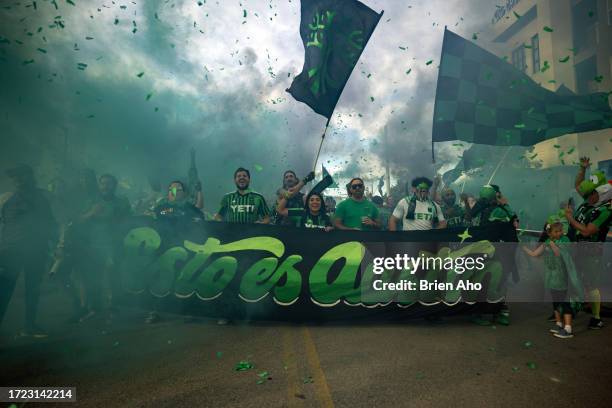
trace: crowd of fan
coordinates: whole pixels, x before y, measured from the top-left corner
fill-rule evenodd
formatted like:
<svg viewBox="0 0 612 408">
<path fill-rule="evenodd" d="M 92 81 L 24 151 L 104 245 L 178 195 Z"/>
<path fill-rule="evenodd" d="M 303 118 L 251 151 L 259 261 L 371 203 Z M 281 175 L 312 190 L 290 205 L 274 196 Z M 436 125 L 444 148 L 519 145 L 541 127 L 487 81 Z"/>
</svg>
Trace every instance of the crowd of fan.
<svg viewBox="0 0 612 408">
<path fill-rule="evenodd" d="M 249 169 L 239 168 L 232 174 L 236 190 L 225 195 L 214 215 L 204 211 L 204 198 L 200 182 L 189 185 L 179 180 L 172 181 L 163 194 L 159 184 L 145 197 L 130 205 L 128 200 L 116 194 L 118 183 L 114 176 L 107 174 L 96 177 L 92 170 L 83 170 L 79 175 L 79 189 L 72 195 L 60 191 L 61 205 L 52 206 L 44 191 L 37 188 L 32 167 L 21 165 L 6 171 L 14 183 L 15 190 L 0 196 L 0 210 L 2 233 L 0 237 L 0 323 L 4 317 L 20 273 L 24 271 L 25 291 L 25 324 L 23 335 L 41 337 L 46 333 L 35 324 L 42 278 L 49 269 L 49 242 L 57 243 L 54 260 L 49 273 L 53 276 L 61 274 L 74 305 L 73 322 L 82 322 L 92 318 L 103 309 L 112 311 L 106 316 L 112 319 L 113 295 L 118 293 L 120 279 L 116 276 L 108 278 L 110 296 L 104 300 L 98 289 L 107 275 L 115 274 L 114 262 L 117 256 L 115 225 L 131 215 L 148 215 L 159 220 L 188 220 L 193 223 L 211 220 L 234 223 L 250 223 L 271 224 L 316 229 L 331 233 L 335 230 L 369 230 L 410 231 L 455 227 L 460 232 L 469 227 L 494 223 L 512 223 L 516 229 L 520 221 L 497 185 L 486 185 L 481 188 L 477 197 L 461 194 L 458 201 L 456 192 L 449 188 L 439 189 L 440 178 L 417 177 L 406 183 L 405 196 L 395 204 L 391 196 L 366 196 L 364 180 L 356 176 L 346 186 L 348 197 L 339 203 L 330 197 L 325 197 L 321 189 L 307 187 L 314 179 L 314 173 L 310 173 L 300 180 L 294 171 L 286 170 L 273 207 L 269 207 L 264 196 L 250 189 L 251 177 Z M 612 188 L 601 172 L 594 172 L 587 179 L 586 174 L 590 161 L 583 157 L 575 188 L 585 201 L 574 210 L 568 202 L 561 211 L 547 220 L 540 242 L 536 248 L 524 248 L 530 256 L 544 255 L 553 260 L 562 258 L 559 248 L 567 241 L 603 242 L 606 238 L 612 216 L 611 208 Z M 547 261 L 548 275 L 556 277 L 556 283 L 550 287 L 554 302 L 555 336 L 564 338 L 571 337 L 571 317 L 575 313 L 567 301 L 568 279 L 561 276 L 566 268 Z M 600 328 L 598 277 L 585 282 L 588 293 L 593 294 L 591 328 Z M 151 323 L 158 318 L 153 312 L 148 319 Z M 591 256 L 589 262 L 596 262 L 597 256 Z M 76 283 L 71 275 L 81 276 Z M 58 273 L 61 268 L 69 272 Z"/>
</svg>

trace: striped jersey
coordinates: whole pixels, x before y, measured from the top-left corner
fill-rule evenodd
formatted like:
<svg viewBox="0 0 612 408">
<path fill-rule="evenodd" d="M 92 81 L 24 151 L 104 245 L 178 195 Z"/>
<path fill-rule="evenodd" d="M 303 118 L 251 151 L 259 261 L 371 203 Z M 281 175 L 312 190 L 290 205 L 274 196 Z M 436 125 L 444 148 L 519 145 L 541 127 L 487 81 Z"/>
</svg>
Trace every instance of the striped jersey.
<svg viewBox="0 0 612 408">
<path fill-rule="evenodd" d="M 227 222 L 244 224 L 253 223 L 261 219 L 270 214 L 268 207 L 264 198 L 261 194 L 247 189 L 242 195 L 237 191 L 229 193 L 223 196 L 218 214 Z"/>
</svg>

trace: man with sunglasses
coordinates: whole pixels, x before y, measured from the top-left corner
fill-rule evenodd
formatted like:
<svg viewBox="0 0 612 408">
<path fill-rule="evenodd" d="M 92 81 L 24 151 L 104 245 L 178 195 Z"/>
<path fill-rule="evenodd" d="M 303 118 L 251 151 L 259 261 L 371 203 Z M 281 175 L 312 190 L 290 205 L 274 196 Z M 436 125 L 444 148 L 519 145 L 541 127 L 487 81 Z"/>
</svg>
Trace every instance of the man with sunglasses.
<svg viewBox="0 0 612 408">
<path fill-rule="evenodd" d="M 381 228 L 381 226 L 378 208 L 364 196 L 364 183 L 361 178 L 355 177 L 347 185 L 347 189 L 351 191 L 348 198 L 340 203 L 336 208 L 334 223 L 336 228 L 342 230 L 376 230 Z"/>
<path fill-rule="evenodd" d="M 417 177 L 411 181 L 412 190 L 412 195 L 399 201 L 389 220 L 389 231 L 397 231 L 398 223 L 403 220 L 402 226 L 404 231 L 424 230 L 430 230 L 436 228 L 446 228 L 446 222 L 444 215 L 439 205 L 429 198 L 429 193 L 433 183 L 432 181 L 425 177 Z"/>
</svg>

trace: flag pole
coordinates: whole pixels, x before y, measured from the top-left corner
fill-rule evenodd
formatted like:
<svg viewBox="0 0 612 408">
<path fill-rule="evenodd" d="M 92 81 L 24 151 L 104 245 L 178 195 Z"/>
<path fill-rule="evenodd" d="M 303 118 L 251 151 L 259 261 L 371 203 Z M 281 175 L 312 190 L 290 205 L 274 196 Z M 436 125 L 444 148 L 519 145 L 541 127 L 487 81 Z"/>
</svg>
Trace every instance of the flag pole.
<svg viewBox="0 0 612 408">
<path fill-rule="evenodd" d="M 508 146 L 508 148 L 500 160 L 498 164 L 491 175 L 487 183 L 487 185 L 490 185 L 496 173 L 505 159 L 510 150 L 511 150 L 512 146 Z"/>
<path fill-rule="evenodd" d="M 432 163 L 435 164 L 434 139 L 433 129 L 435 128 L 435 123 L 436 117 L 435 119 L 436 107 L 436 98 L 434 98 L 434 112 L 432 123 L 432 134 L 431 147 L 432 159 Z M 441 58 L 440 62 L 440 66 L 442 66 L 442 58 L 444 54 L 444 39 L 446 36 L 447 27 L 445 24 L 444 29 L 444 31 L 442 45 Z M 436 95 L 437 93 L 437 88 L 439 84 L 437 82 L 436 87 Z M 438 72 L 438 80 L 440 75 Z"/>
<path fill-rule="evenodd" d="M 326 132 L 328 128 L 330 122 L 331 116 L 327 120 L 323 134 L 322 134 L 320 143 L 316 156 L 313 167 L 313 171 L 317 172 L 316 171 L 316 168 L 320 154 L 322 147 L 323 143 L 325 139 Z"/>
</svg>

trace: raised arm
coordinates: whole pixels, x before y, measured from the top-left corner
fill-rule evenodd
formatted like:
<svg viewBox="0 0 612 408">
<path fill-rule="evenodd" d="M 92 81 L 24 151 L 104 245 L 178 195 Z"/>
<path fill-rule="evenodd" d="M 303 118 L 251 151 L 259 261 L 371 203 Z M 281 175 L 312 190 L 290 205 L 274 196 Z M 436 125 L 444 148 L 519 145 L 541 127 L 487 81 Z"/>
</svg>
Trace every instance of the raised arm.
<svg viewBox="0 0 612 408">
<path fill-rule="evenodd" d="M 587 168 L 591 166 L 590 159 L 587 157 L 581 157 L 580 160 L 580 165 L 578 173 L 576 176 L 575 181 L 575 188 L 579 195 L 580 193 L 579 186 L 585 179 L 586 172 Z"/>
</svg>

